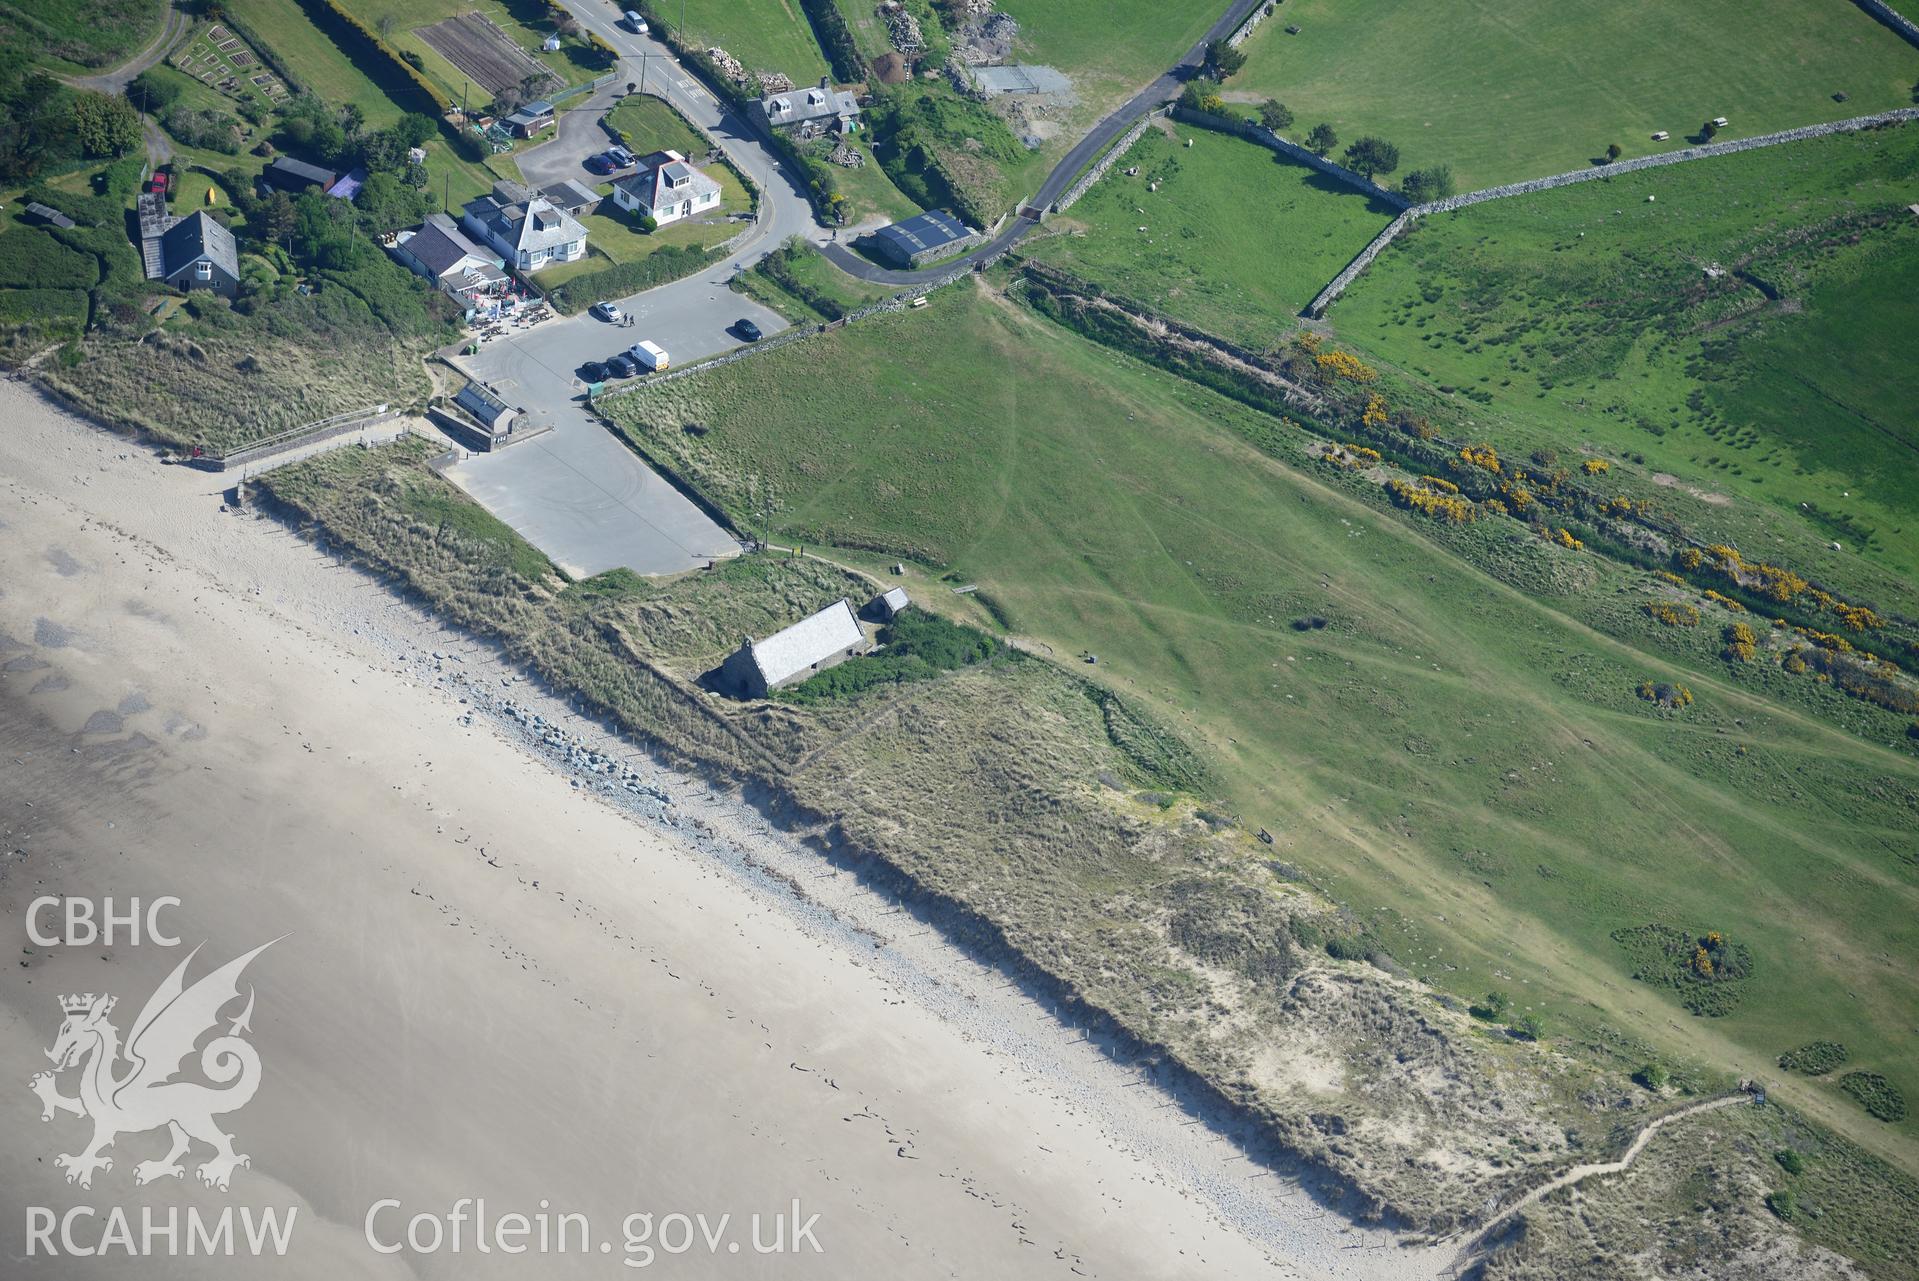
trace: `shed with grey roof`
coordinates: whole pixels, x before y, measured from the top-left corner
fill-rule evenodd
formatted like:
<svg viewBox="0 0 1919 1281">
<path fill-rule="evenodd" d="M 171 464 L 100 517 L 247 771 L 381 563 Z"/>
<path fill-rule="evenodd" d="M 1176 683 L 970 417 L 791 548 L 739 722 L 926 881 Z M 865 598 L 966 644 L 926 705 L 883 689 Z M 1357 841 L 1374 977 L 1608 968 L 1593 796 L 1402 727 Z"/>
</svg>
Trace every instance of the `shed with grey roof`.
<svg viewBox="0 0 1919 1281">
<path fill-rule="evenodd" d="M 848 599 L 843 598 L 832 605 L 760 641 L 747 640 L 721 667 L 723 683 L 745 696 L 764 698 L 777 689 L 806 679 L 866 651 L 868 644 Z"/>
<path fill-rule="evenodd" d="M 883 228 L 872 234 L 871 243 L 875 252 L 902 267 L 918 267 L 929 261 L 957 252 L 973 243 L 977 236 L 955 217 L 941 210 L 932 210 Z"/>
</svg>

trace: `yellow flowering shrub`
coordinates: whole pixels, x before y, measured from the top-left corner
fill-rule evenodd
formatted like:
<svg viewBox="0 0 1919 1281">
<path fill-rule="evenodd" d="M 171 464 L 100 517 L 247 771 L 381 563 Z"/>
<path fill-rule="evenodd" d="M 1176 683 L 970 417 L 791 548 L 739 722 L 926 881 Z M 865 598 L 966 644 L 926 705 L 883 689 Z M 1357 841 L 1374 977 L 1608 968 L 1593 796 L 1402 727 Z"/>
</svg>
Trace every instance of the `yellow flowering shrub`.
<svg viewBox="0 0 1919 1281">
<path fill-rule="evenodd" d="M 1431 491 L 1393 477 L 1387 484 L 1387 488 L 1394 502 L 1401 507 L 1453 524 L 1469 523 L 1476 519 L 1477 511 L 1470 500 L 1455 495 Z"/>
<path fill-rule="evenodd" d="M 1689 604 L 1661 600 L 1648 602 L 1643 607 L 1646 613 L 1655 620 L 1665 625 L 1690 627 L 1695 626 L 1700 622 L 1701 616 L 1697 609 Z"/>
<path fill-rule="evenodd" d="M 1315 356 L 1315 363 L 1322 376 L 1329 378 L 1341 378 L 1360 383 L 1371 383 L 1377 376 L 1376 371 L 1349 352 L 1336 350 Z"/>
<path fill-rule="evenodd" d="M 1582 469 L 1587 475 L 1603 475 L 1609 471 L 1610 464 L 1607 460 L 1595 458 L 1584 460 L 1581 465 Z"/>
<path fill-rule="evenodd" d="M 1500 461 L 1496 452 L 1491 445 L 1470 446 L 1460 449 L 1460 458 L 1468 463 L 1494 473 L 1498 473 L 1502 470 Z"/>
</svg>

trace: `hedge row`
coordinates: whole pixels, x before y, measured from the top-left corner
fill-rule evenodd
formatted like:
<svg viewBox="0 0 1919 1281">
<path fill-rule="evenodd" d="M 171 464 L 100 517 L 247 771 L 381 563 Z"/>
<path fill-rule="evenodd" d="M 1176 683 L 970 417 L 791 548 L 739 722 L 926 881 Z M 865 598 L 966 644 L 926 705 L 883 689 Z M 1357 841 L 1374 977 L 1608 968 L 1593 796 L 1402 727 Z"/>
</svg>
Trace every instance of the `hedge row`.
<svg viewBox="0 0 1919 1281">
<path fill-rule="evenodd" d="M 432 108 L 428 113 L 442 116 L 454 106 L 451 98 L 421 72 L 403 59 L 383 38 L 338 0 L 318 0 L 333 20 L 346 28 L 352 42 L 359 45 L 367 52 L 377 55 L 426 99 Z M 310 9 L 313 0 L 302 0 Z M 399 103 L 404 109 L 409 104 Z"/>
<path fill-rule="evenodd" d="M 307 92 L 308 87 L 299 77 L 291 73 L 285 62 L 274 50 L 271 44 L 263 39 L 247 22 L 223 7 L 220 11 L 220 21 L 240 35 L 268 68 L 275 72 L 285 84 L 290 95 Z"/>
<path fill-rule="evenodd" d="M 834 75 L 844 82 L 865 80 L 866 68 L 838 5 L 832 0 L 801 0 L 801 6 L 814 30 L 817 40 L 830 61 Z"/>
<path fill-rule="evenodd" d="M 619 264 L 576 277 L 549 291 L 548 299 L 562 313 L 572 314 L 602 298 L 615 298 L 649 289 L 692 274 L 721 259 L 724 254 L 694 246 L 666 246 L 637 261 Z"/>
</svg>

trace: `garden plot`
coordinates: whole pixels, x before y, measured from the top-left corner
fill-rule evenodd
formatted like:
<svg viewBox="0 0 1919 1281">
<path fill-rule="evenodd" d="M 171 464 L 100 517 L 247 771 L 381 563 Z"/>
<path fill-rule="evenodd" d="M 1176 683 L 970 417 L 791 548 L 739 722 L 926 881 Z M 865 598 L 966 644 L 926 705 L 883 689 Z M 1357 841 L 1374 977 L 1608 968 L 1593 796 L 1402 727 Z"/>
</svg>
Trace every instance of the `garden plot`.
<svg viewBox="0 0 1919 1281">
<path fill-rule="evenodd" d="M 518 86 L 529 77 L 538 77 L 543 81 L 553 79 L 551 70 L 512 40 L 494 23 L 479 13 L 467 13 L 418 29 L 415 34 L 461 73 L 495 96 Z"/>
</svg>

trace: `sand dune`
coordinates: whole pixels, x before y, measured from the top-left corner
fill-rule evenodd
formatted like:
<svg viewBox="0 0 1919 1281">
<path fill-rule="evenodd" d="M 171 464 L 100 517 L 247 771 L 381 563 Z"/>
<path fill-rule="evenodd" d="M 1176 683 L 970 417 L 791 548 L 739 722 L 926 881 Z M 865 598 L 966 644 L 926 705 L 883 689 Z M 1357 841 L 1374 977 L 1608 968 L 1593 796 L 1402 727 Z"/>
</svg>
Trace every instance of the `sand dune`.
<svg viewBox="0 0 1919 1281">
<path fill-rule="evenodd" d="M 637 759 L 618 805 L 540 755 L 503 702 L 562 721 L 566 709 L 516 681 L 511 668 L 269 522 L 219 511 L 218 478 L 172 468 L 51 408 L 14 383 L 0 390 L 0 902 L 19 961 L 0 976 L 0 1244 L 11 1276 L 611 1277 L 635 1273 L 620 1224 L 631 1212 L 731 1214 L 731 1244 L 654 1257 L 646 1272 L 705 1277 L 1413 1276 L 1429 1266 L 1383 1233 L 1358 1232 L 1259 1169 L 987 971 L 771 830 L 747 807 Z M 263 1066 L 257 1098 L 222 1121 L 251 1160 L 223 1194 L 185 1177 L 134 1187 L 133 1165 L 166 1149 L 165 1132 L 124 1135 L 88 1191 L 64 1183 L 53 1158 L 85 1143 L 85 1123 L 65 1114 L 46 1124 L 28 1087 L 61 1023 L 61 993 L 114 992 L 119 1027 L 197 942 L 196 975 L 281 935 L 247 972 L 258 997 L 249 1035 Z M 28 1260 L 24 1206 L 298 1207 L 286 1260 Z M 390 1197 L 380 1235 L 399 1237 L 409 1216 L 484 1197 L 490 1214 L 577 1211 L 593 1225 L 589 1252 L 378 1254 L 363 1239 L 367 1208 Z M 33 946 L 26 936 L 26 906 L 38 895 L 180 898 L 165 918 L 184 946 Z M 797 1198 L 824 1252 L 756 1255 L 748 1218 L 784 1216 Z"/>
</svg>

